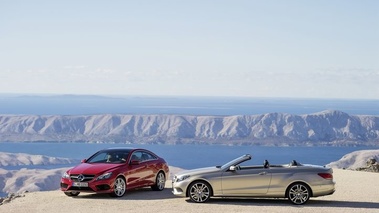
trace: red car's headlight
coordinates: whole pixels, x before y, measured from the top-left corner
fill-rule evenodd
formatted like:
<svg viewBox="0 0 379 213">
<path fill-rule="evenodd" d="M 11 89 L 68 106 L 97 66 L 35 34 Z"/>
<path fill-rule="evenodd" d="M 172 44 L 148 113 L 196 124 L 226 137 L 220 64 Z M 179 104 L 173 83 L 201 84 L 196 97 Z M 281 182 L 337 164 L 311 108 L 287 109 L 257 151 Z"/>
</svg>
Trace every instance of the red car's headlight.
<svg viewBox="0 0 379 213">
<path fill-rule="evenodd" d="M 64 172 L 64 175 L 63 173 L 62 178 L 70 179 L 70 175 L 66 172 Z"/>
<path fill-rule="evenodd" d="M 105 173 L 97 177 L 96 180 L 101 180 L 110 178 L 112 174 L 112 172 L 107 172 L 109 173 Z"/>
</svg>

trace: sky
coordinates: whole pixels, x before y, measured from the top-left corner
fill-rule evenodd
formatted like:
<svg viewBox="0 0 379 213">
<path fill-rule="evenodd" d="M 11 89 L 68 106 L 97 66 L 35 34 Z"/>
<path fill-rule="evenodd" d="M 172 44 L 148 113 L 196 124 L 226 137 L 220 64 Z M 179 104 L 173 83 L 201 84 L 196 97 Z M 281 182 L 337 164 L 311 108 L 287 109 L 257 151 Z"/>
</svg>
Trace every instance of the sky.
<svg viewBox="0 0 379 213">
<path fill-rule="evenodd" d="M 0 0 L 0 93 L 47 94 L 137 95 L 160 96 L 211 96 L 358 99 L 379 99 L 379 0 L 320 0 L 314 1 L 292 0 L 269 0 L 265 1 L 247 0 L 226 1 L 222 0 L 155 0 L 121 1 L 74 0 L 56 1 Z"/>
</svg>

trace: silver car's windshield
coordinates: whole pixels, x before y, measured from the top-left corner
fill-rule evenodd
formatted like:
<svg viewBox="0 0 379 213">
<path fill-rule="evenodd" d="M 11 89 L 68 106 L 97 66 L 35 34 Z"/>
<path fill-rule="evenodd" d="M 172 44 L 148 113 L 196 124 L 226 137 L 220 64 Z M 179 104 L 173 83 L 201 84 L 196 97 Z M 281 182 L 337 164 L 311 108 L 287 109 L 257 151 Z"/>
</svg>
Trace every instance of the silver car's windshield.
<svg viewBox="0 0 379 213">
<path fill-rule="evenodd" d="M 244 155 L 233 160 L 221 166 L 221 169 L 226 169 L 233 165 L 235 165 L 239 164 L 243 162 L 251 159 L 251 155 L 247 154 L 245 155 Z"/>
</svg>

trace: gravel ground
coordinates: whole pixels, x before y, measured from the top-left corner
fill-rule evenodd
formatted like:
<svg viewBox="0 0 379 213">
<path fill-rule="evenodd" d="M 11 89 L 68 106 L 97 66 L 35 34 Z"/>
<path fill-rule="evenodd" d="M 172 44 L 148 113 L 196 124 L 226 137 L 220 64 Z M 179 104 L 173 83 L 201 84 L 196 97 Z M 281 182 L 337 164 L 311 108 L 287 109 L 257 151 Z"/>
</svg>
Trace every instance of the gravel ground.
<svg viewBox="0 0 379 213">
<path fill-rule="evenodd" d="M 0 213 L 11 212 L 26 212 L 30 213 L 37 212 L 46 212 L 63 213 L 72 212 L 81 213 L 92 212 L 96 213 L 107 212 L 153 212 L 155 213 L 162 212 L 166 213 L 171 212 L 261 212 L 283 212 L 287 213 L 294 212 L 359 212 L 379 212 L 379 173 L 360 172 L 348 170 L 334 169 L 334 178 L 336 182 L 336 192 L 332 195 L 315 198 L 311 198 L 307 204 L 300 206 L 291 205 L 286 199 L 222 199 L 218 198 L 211 199 L 209 203 L 199 204 L 190 202 L 188 198 L 182 198 L 172 195 L 170 181 L 167 182 L 166 189 L 160 192 L 152 191 L 148 188 L 130 191 L 122 198 L 112 198 L 106 195 L 88 194 L 81 194 L 77 197 L 69 197 L 59 190 L 54 191 L 34 192 L 27 193 L 23 196 L 13 200 L 0 206 Z"/>
</svg>

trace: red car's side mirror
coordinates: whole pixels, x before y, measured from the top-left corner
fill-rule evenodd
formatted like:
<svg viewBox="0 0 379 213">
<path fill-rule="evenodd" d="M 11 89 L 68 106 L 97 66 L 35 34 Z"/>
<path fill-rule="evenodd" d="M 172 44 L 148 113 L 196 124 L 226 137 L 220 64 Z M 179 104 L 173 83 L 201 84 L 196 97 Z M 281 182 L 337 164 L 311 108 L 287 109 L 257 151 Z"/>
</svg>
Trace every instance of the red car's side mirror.
<svg viewBox="0 0 379 213">
<path fill-rule="evenodd" d="M 85 163 L 87 159 L 83 159 L 82 161 L 81 159 L 81 163 Z"/>
</svg>

